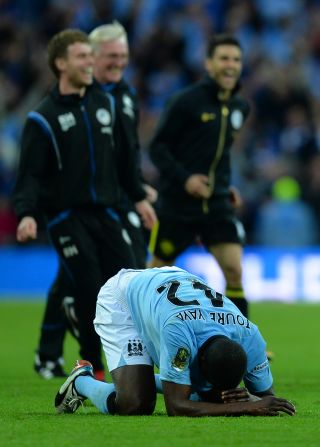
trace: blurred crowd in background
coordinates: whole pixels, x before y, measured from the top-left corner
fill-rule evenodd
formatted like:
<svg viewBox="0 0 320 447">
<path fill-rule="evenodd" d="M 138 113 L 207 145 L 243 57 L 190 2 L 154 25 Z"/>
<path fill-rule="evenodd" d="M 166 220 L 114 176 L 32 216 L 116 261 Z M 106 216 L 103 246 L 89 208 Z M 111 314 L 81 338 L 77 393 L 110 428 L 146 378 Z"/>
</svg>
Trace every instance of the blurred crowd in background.
<svg viewBox="0 0 320 447">
<path fill-rule="evenodd" d="M 249 244 L 294 247 L 320 244 L 320 0 L 181 0 L 0 0 L 0 244 L 14 244 L 16 224 L 10 205 L 10 194 L 14 182 L 19 153 L 19 142 L 26 114 L 42 97 L 54 81 L 46 63 L 46 44 L 53 34 L 65 28 L 79 28 L 89 33 L 96 26 L 118 19 L 128 31 L 131 56 L 126 78 L 137 90 L 140 100 L 140 131 L 142 150 L 142 165 L 145 179 L 157 187 L 157 172 L 148 157 L 148 144 L 164 104 L 173 93 L 202 77 L 207 39 L 211 34 L 225 32 L 238 36 L 244 51 L 244 68 L 241 94 L 251 102 L 251 116 L 233 148 L 234 185 L 238 187 L 243 197 L 243 206 L 238 210 L 247 232 Z"/>
</svg>

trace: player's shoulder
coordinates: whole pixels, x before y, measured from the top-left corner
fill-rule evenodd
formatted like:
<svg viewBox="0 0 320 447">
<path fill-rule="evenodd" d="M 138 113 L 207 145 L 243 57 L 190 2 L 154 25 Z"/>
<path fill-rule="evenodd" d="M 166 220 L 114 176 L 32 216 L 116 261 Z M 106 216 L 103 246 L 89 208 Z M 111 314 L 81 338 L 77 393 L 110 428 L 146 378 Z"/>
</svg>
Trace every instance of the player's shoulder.
<svg viewBox="0 0 320 447">
<path fill-rule="evenodd" d="M 192 84 L 187 85 L 178 90 L 170 96 L 166 103 L 166 110 L 176 112 L 182 112 L 180 113 L 186 112 L 195 105 L 195 98 L 197 94 L 199 94 L 200 90 L 197 82 Z"/>
<path fill-rule="evenodd" d="M 55 101 L 54 96 L 54 89 L 47 94 L 33 107 L 32 111 L 43 115 L 53 110 Z"/>
<path fill-rule="evenodd" d="M 175 102 L 176 104 L 180 104 L 185 107 L 188 103 L 195 105 L 195 101 L 198 97 L 202 97 L 205 94 L 203 90 L 202 83 L 199 81 L 194 83 L 183 88 L 172 96 L 172 102 Z"/>
<path fill-rule="evenodd" d="M 104 102 L 113 103 L 112 95 L 109 91 L 104 91 L 101 87 L 96 81 L 92 85 L 86 88 L 85 97 L 90 98 L 91 98 L 92 101 L 96 102 L 100 101 Z"/>
<path fill-rule="evenodd" d="M 138 96 L 137 91 L 134 86 L 133 86 L 123 79 L 121 79 L 116 85 L 116 86 L 113 92 L 114 96 L 118 99 L 123 99 L 129 98 L 135 105 L 138 101 Z"/>
<path fill-rule="evenodd" d="M 137 94 L 137 91 L 134 86 L 133 86 L 126 81 L 125 79 L 121 79 L 121 80 L 118 85 L 119 90 L 126 92 L 134 96 L 138 95 Z"/>
<path fill-rule="evenodd" d="M 167 346 L 171 345 L 179 347 L 180 346 L 189 346 L 190 350 L 196 349 L 195 335 L 196 331 L 194 326 L 194 320 L 186 320 L 182 318 L 180 314 L 184 312 L 179 309 L 175 309 L 174 312 L 169 312 L 167 308 L 164 308 L 165 317 L 163 320 L 163 326 L 161 330 L 161 338 L 163 343 L 167 344 Z"/>
<path fill-rule="evenodd" d="M 250 105 L 249 101 L 242 97 L 241 95 L 236 94 L 231 98 L 230 102 L 232 106 L 232 108 L 240 110 L 244 113 L 245 116 L 247 116 L 250 110 Z"/>
<path fill-rule="evenodd" d="M 26 122 L 29 125 L 35 122 L 39 123 L 50 122 L 55 118 L 57 112 L 60 108 L 55 99 L 56 93 L 56 88 L 54 88 L 49 92 L 28 112 Z"/>
</svg>

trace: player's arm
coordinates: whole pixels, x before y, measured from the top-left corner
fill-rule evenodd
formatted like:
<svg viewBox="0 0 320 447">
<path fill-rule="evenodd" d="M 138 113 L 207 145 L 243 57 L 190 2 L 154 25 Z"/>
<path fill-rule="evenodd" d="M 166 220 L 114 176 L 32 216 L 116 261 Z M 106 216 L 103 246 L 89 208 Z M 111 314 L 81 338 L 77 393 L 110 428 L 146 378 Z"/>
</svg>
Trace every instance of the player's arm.
<svg viewBox="0 0 320 447">
<path fill-rule="evenodd" d="M 161 115 L 156 129 L 149 146 L 149 153 L 152 161 L 160 172 L 163 177 L 168 179 L 183 188 L 187 180 L 192 173 L 183 166 L 177 154 L 177 149 L 181 144 L 181 137 L 184 133 L 184 129 L 188 128 L 188 121 L 187 116 L 189 108 L 179 94 L 171 98 L 167 103 Z"/>
<path fill-rule="evenodd" d="M 31 119 L 27 119 L 23 132 L 21 147 L 21 153 L 16 182 L 13 193 L 12 200 L 14 211 L 18 218 L 19 222 L 17 230 L 17 241 L 24 242 L 37 238 L 37 226 L 36 217 L 38 213 L 38 200 L 41 188 L 41 179 L 45 178 L 47 174 L 46 167 L 51 164 L 49 158 L 51 147 L 50 142 L 47 136 L 38 124 Z"/>
<path fill-rule="evenodd" d="M 239 209 L 243 204 L 243 200 L 240 192 L 235 186 L 231 185 L 229 187 L 229 195 L 231 203 L 234 209 Z"/>
<path fill-rule="evenodd" d="M 135 207 L 137 211 L 138 212 L 143 224 L 146 229 L 151 230 L 153 226 L 156 222 L 157 221 L 157 217 L 154 209 L 147 199 L 145 199 L 135 203 Z"/>
<path fill-rule="evenodd" d="M 187 416 L 191 417 L 210 416 L 239 416 L 243 415 L 260 416 L 273 416 L 278 415 L 282 412 L 291 415 L 295 415 L 295 409 L 292 403 L 284 399 L 269 395 L 256 401 L 239 401 L 228 403 L 198 402 L 190 400 L 191 387 L 187 385 L 181 385 L 173 382 L 163 381 L 163 390 L 166 408 L 169 416 Z"/>
</svg>

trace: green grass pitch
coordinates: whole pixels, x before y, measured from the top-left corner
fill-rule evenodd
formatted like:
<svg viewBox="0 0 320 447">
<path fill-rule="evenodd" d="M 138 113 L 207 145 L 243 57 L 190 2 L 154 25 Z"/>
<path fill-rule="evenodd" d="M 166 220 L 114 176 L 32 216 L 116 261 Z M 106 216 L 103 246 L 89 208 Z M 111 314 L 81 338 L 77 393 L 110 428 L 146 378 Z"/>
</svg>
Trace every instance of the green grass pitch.
<svg viewBox="0 0 320 447">
<path fill-rule="evenodd" d="M 251 319 L 258 324 L 271 350 L 275 353 L 272 369 L 277 395 L 288 398 L 296 405 L 297 413 L 295 417 L 285 415 L 277 417 L 203 418 L 196 419 L 179 417 L 167 418 L 162 397 L 159 395 L 155 415 L 147 417 L 122 417 L 101 415 L 93 406 L 87 405 L 73 415 L 57 415 L 53 406 L 54 396 L 62 381 L 57 379 L 46 381 L 41 379 L 33 372 L 32 365 L 44 303 L 40 301 L 25 301 L 1 300 L 0 305 L 0 348 L 1 355 L 0 378 L 0 447 L 44 446 L 49 447 L 77 447 L 81 446 L 100 447 L 129 447 L 133 446 L 146 447 L 154 446 L 165 447 L 222 447 L 293 446 L 320 447 L 320 352 L 319 331 L 320 305 L 306 304 L 257 303 L 251 305 Z M 65 348 L 66 367 L 69 372 L 78 355 L 77 346 L 71 338 L 67 338 Z"/>
</svg>

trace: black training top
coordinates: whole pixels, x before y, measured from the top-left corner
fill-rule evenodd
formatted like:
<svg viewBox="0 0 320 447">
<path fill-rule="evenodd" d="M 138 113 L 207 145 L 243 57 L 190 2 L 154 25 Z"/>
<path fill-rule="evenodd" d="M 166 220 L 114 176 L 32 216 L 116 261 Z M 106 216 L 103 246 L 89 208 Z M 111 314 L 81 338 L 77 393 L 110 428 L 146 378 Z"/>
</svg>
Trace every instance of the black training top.
<svg viewBox="0 0 320 447">
<path fill-rule="evenodd" d="M 160 119 L 158 127 L 150 146 L 150 154 L 151 158 L 160 171 L 160 205 L 166 208 L 174 209 L 176 213 L 186 214 L 190 212 L 201 213 L 209 212 L 210 207 L 215 199 L 229 194 L 231 170 L 230 161 L 230 151 L 235 135 L 241 128 L 249 112 L 249 103 L 238 96 L 235 90 L 228 101 L 219 98 L 219 85 L 207 75 L 195 84 L 174 95 L 167 105 Z M 189 176 L 197 173 L 208 175 L 212 194 L 208 201 L 194 198 L 185 192 L 184 185 Z"/>
<path fill-rule="evenodd" d="M 20 164 L 13 196 L 13 203 L 16 214 L 20 219 L 27 215 L 36 217 L 41 211 L 50 216 L 64 210 L 95 205 L 112 206 L 118 202 L 120 195 L 119 178 L 115 152 L 116 142 L 114 136 L 115 109 L 113 97 L 94 87 L 87 89 L 83 98 L 76 94 L 68 95 L 61 95 L 57 85 L 42 101 L 37 108 L 28 114 L 23 133 Z M 145 196 L 140 179 L 130 161 L 122 167 L 130 187 L 127 191 L 133 201 L 142 200 Z"/>
</svg>

